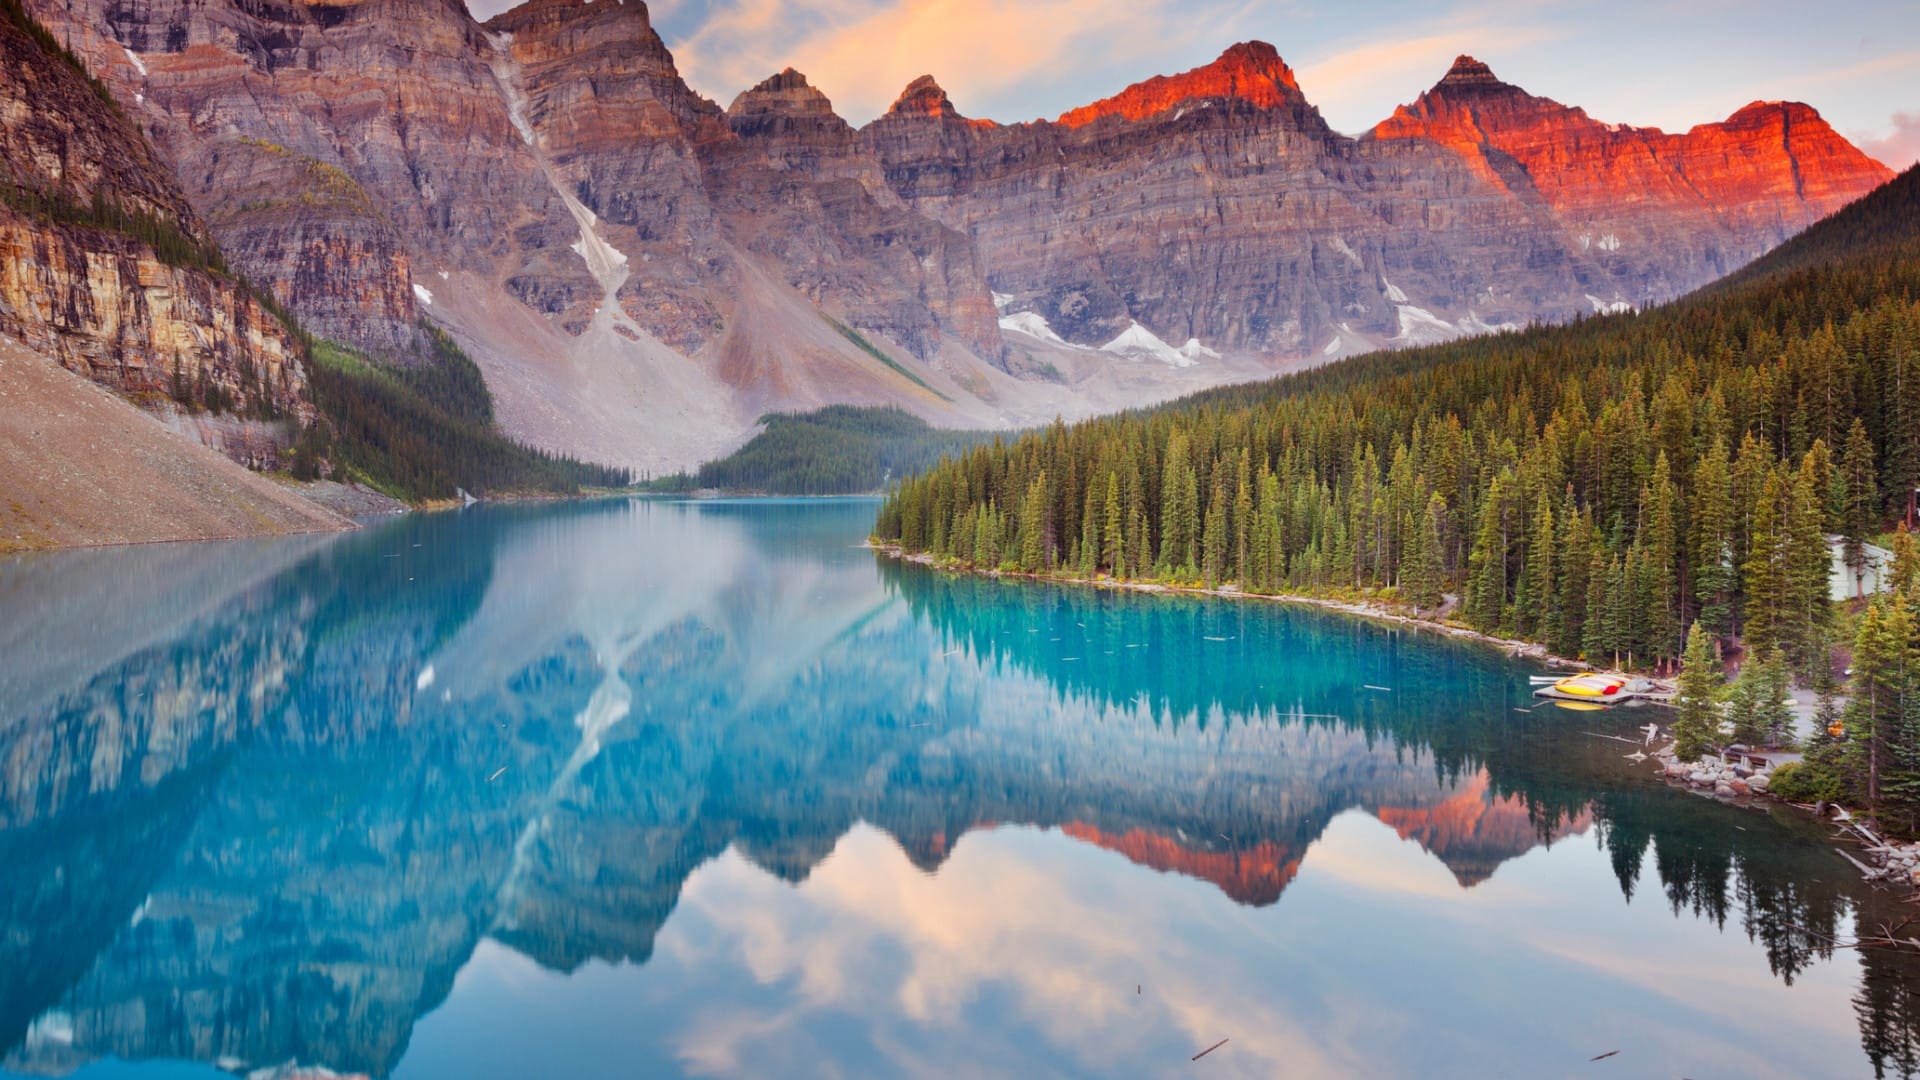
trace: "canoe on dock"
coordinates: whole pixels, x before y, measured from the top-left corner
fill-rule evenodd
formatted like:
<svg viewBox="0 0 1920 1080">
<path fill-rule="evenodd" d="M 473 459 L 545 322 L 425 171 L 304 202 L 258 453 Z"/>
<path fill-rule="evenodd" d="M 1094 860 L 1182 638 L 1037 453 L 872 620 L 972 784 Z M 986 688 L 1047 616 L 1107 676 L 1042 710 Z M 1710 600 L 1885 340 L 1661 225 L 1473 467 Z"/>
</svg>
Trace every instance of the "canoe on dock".
<svg viewBox="0 0 1920 1080">
<path fill-rule="evenodd" d="M 1649 679 L 1617 673 L 1586 673 L 1559 679 L 1534 691 L 1534 696 L 1557 701 L 1598 705 L 1610 705 L 1639 700 L 1664 701 L 1671 697 L 1671 689 Z"/>
</svg>

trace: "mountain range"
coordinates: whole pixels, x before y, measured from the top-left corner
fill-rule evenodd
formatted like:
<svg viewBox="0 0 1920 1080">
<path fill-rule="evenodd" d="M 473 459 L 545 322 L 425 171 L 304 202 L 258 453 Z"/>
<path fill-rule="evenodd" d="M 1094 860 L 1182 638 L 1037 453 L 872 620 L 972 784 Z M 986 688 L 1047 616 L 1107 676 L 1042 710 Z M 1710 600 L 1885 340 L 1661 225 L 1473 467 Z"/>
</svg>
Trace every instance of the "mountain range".
<svg viewBox="0 0 1920 1080">
<path fill-rule="evenodd" d="M 481 24 L 456 0 L 317 3 L 288 0 L 24 0 L 24 6 L 98 76 L 124 119 L 144 134 L 191 214 L 237 272 L 283 303 L 307 330 L 395 364 L 417 363 L 427 324 L 448 330 L 481 367 L 505 433 L 545 449 L 643 470 L 683 469 L 740 445 L 764 413 L 841 403 L 898 405 L 946 427 L 1006 427 L 1108 411 L 1368 351 L 1668 300 L 1728 273 L 1892 176 L 1801 104 L 1762 101 L 1680 135 L 1608 123 L 1500 81 L 1486 65 L 1462 56 L 1434 87 L 1358 137 L 1331 130 L 1273 46 L 1248 41 L 1192 72 L 1149 80 L 1052 120 L 1007 124 L 965 117 L 931 76 L 914 81 L 885 115 L 856 130 L 799 71 L 780 71 L 722 108 L 687 86 L 640 2 L 535 0 Z"/>
</svg>

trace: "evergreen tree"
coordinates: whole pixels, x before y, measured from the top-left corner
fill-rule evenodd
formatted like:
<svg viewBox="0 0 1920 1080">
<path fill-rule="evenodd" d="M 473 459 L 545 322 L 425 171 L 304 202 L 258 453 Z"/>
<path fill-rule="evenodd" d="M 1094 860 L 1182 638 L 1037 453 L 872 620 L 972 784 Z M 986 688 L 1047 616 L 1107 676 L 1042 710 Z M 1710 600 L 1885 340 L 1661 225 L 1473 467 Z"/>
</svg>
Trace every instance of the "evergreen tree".
<svg viewBox="0 0 1920 1080">
<path fill-rule="evenodd" d="M 1515 632 L 1523 637 L 1543 638 L 1556 603 L 1555 580 L 1556 538 L 1551 497 L 1543 490 L 1538 497 L 1527 531 L 1528 548 L 1515 593 Z"/>
<path fill-rule="evenodd" d="M 1675 718 L 1672 725 L 1676 757 L 1682 761 L 1696 761 L 1721 738 L 1720 676 L 1715 667 L 1709 637 L 1697 622 L 1690 627 L 1678 682 L 1675 703 Z"/>
<path fill-rule="evenodd" d="M 1101 559 L 1109 573 L 1117 577 L 1126 577 L 1127 559 L 1122 511 L 1121 487 L 1117 473 L 1109 471 L 1107 475 L 1103 513 L 1103 549 Z"/>
<path fill-rule="evenodd" d="M 1880 497 L 1874 462 L 1875 451 L 1862 419 L 1855 417 L 1842 456 L 1838 475 L 1842 501 L 1840 532 L 1843 539 L 1843 561 L 1852 572 L 1856 583 L 1850 592 L 1857 596 L 1860 592 L 1857 582 L 1863 577 L 1867 568 L 1865 545 L 1869 537 L 1876 531 L 1880 515 Z"/>
<path fill-rule="evenodd" d="M 1734 515 L 1730 461 L 1725 442 L 1718 439 L 1699 460 L 1694 475 L 1690 549 L 1694 560 L 1692 585 L 1699 619 L 1711 634 L 1724 635 L 1732 631 L 1732 597 L 1740 581 L 1734 565 L 1733 543 Z"/>
<path fill-rule="evenodd" d="M 1663 450 L 1656 459 L 1643 504 L 1643 523 L 1636 538 L 1642 550 L 1645 580 L 1647 633 L 1644 643 L 1650 660 L 1671 658 L 1678 653 L 1682 628 L 1680 557 L 1677 494 L 1666 454 Z"/>
<path fill-rule="evenodd" d="M 1856 790 L 1870 812 L 1878 814 L 1882 808 L 1882 774 L 1898 765 L 1891 747 L 1902 735 L 1914 687 L 1916 641 L 1913 610 L 1904 595 L 1897 593 L 1877 598 L 1862 615 L 1854 641 L 1854 672 L 1850 684 L 1851 698 L 1843 714 L 1849 751 L 1847 761 Z"/>
<path fill-rule="evenodd" d="M 1503 476 L 1495 478 L 1483 503 L 1469 561 L 1470 572 L 1465 617 L 1476 629 L 1491 633 L 1501 631 L 1506 619 L 1508 560 L 1510 533 L 1507 479 Z"/>
<path fill-rule="evenodd" d="M 1791 615 L 1791 590 L 1785 562 L 1786 543 L 1781 520 L 1789 493 L 1788 483 L 1779 469 L 1766 478 L 1761 498 L 1752 515 L 1748 557 L 1744 572 L 1746 591 L 1744 641 L 1751 652 L 1763 653 L 1779 646 L 1783 639 L 1783 624 Z"/>
<path fill-rule="evenodd" d="M 1037 573 L 1050 568 L 1052 558 L 1047 481 L 1047 474 L 1043 471 L 1037 475 L 1029 486 L 1022 504 L 1019 534 L 1020 567 L 1024 572 Z"/>
<path fill-rule="evenodd" d="M 1102 549 L 1101 523 L 1103 519 L 1103 507 L 1099 499 L 1100 490 L 1097 484 L 1088 484 L 1082 513 L 1081 534 L 1079 545 L 1078 571 L 1081 577 L 1092 578 L 1097 571 Z"/>
<path fill-rule="evenodd" d="M 1224 470 L 1216 468 L 1210 498 L 1204 518 L 1202 551 L 1203 571 L 1206 584 L 1214 588 L 1227 577 L 1229 564 L 1231 527 L 1227 480 Z"/>
<path fill-rule="evenodd" d="M 1762 702 L 1764 678 L 1759 674 L 1761 665 L 1750 661 L 1726 690 L 1726 716 L 1732 742 L 1755 748 L 1766 742 Z"/>
<path fill-rule="evenodd" d="M 1442 599 L 1442 569 L 1439 559 L 1440 538 L 1438 525 L 1445 514 L 1444 501 L 1434 492 L 1422 510 L 1412 515 L 1406 527 L 1408 539 L 1402 574 L 1402 588 L 1406 601 L 1417 610 L 1428 610 L 1438 606 Z"/>
</svg>

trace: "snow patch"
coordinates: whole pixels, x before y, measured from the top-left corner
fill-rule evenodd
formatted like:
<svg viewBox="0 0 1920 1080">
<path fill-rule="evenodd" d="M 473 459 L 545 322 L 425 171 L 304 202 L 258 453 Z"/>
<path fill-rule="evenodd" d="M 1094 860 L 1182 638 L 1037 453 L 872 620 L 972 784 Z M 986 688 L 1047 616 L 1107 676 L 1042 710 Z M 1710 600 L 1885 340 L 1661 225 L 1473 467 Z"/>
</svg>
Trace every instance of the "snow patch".
<svg viewBox="0 0 1920 1080">
<path fill-rule="evenodd" d="M 1166 343 L 1136 321 L 1131 321 L 1129 328 L 1101 347 L 1100 351 L 1136 359 L 1152 359 L 1175 368 L 1196 366 L 1198 359 Z"/>
<path fill-rule="evenodd" d="M 437 676 L 433 665 L 429 662 L 419 674 L 416 679 L 416 691 L 423 691 L 432 686 Z"/>
<path fill-rule="evenodd" d="M 1322 350 L 1322 355 L 1329 357 L 1337 355 L 1340 351 L 1342 345 L 1342 341 L 1340 335 L 1335 335 Z"/>
<path fill-rule="evenodd" d="M 1594 246 L 1608 252 L 1617 252 L 1622 246 L 1616 234 L 1609 232 L 1598 239 Z"/>
<path fill-rule="evenodd" d="M 1426 309 L 1404 303 L 1395 307 L 1399 327 L 1397 338 L 1409 344 L 1435 344 L 1451 340 L 1460 334 L 1455 326 Z"/>
<path fill-rule="evenodd" d="M 412 286 L 412 290 L 417 299 L 422 303 L 431 306 L 434 300 L 433 295 L 427 288 L 416 282 Z"/>
<path fill-rule="evenodd" d="M 1390 301 L 1396 304 L 1405 304 L 1409 302 L 1408 295 L 1383 277 L 1382 282 L 1384 293 Z"/>
<path fill-rule="evenodd" d="M 486 35 L 498 54 L 491 66 L 494 74 L 506 97 L 510 122 L 528 147 L 535 146 L 535 135 L 525 115 L 527 98 L 510 75 L 518 73 L 514 70 L 517 66 L 511 58 L 510 51 L 513 35 L 507 32 Z"/>
<path fill-rule="evenodd" d="M 149 72 L 141 57 L 128 47 L 123 45 L 122 48 L 127 58 L 142 78 L 148 77 Z"/>
<path fill-rule="evenodd" d="M 1346 257 L 1355 269 L 1363 268 L 1364 263 L 1360 255 L 1341 237 L 1335 236 L 1329 242 L 1332 248 Z"/>
<path fill-rule="evenodd" d="M 1064 345 L 1070 344 L 1054 332 L 1047 320 L 1036 312 L 1026 311 L 1000 317 L 998 322 L 1001 329 L 1023 334 L 1046 342 Z"/>
<path fill-rule="evenodd" d="M 1605 301 L 1591 294 L 1586 294 L 1586 298 L 1593 307 L 1596 314 L 1623 314 L 1635 311 L 1633 303 L 1623 300 Z"/>
<path fill-rule="evenodd" d="M 990 296 L 997 311 L 1003 311 L 1014 302 L 1015 298 L 1009 294 L 1004 294 L 996 292 L 990 292 Z"/>
<path fill-rule="evenodd" d="M 580 228 L 580 237 L 570 249 L 583 258 L 590 272 L 610 296 L 614 296 L 626 277 L 627 256 L 600 237 L 596 230 L 598 219 L 595 213 L 557 183 L 554 189 Z"/>
<path fill-rule="evenodd" d="M 441 280 L 448 281 L 450 276 L 448 271 L 442 270 L 437 272 Z"/>
<path fill-rule="evenodd" d="M 1189 359 L 1196 362 L 1202 358 L 1219 359 L 1222 354 L 1203 345 L 1197 337 L 1191 337 L 1177 351 Z"/>
</svg>

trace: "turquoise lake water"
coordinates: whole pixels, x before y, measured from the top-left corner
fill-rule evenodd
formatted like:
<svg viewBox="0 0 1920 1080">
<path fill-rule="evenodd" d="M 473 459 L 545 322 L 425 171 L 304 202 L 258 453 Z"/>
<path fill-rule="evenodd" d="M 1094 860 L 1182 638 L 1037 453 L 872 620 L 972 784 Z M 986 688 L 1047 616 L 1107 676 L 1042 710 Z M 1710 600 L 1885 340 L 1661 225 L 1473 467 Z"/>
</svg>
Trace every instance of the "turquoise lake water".
<svg viewBox="0 0 1920 1080">
<path fill-rule="evenodd" d="M 1900 954 L 1830 947 L 1914 909 L 1865 888 L 1816 823 L 1786 812 L 1730 807 L 1665 787 L 1625 755 L 1652 711 L 1532 711 L 1528 667 L 1476 644 L 1285 604 L 1159 597 L 942 575 L 860 549 L 873 501 L 590 502 L 409 516 L 343 536 L 94 551 L 0 560 L 0 1073 L 96 1077 L 1013 1076 L 1906 1076 L 1920 1067 L 1920 970 Z"/>
</svg>

